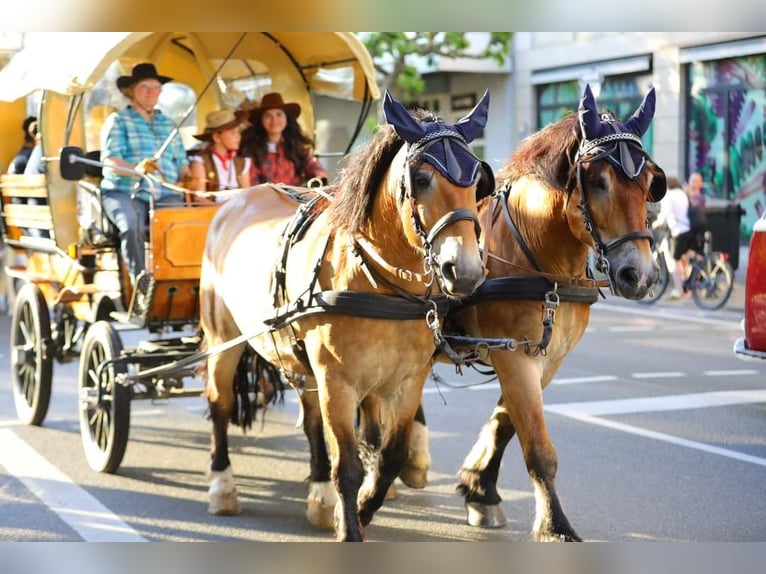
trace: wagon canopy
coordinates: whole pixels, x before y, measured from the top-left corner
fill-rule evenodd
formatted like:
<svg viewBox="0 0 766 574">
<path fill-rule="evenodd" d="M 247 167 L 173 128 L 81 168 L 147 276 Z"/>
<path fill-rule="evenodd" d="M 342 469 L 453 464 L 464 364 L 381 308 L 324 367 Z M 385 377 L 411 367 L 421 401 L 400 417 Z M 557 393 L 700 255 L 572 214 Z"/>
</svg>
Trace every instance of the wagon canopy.
<svg viewBox="0 0 766 574">
<path fill-rule="evenodd" d="M 314 93 L 363 101 L 379 97 L 371 57 L 361 42 L 353 33 L 256 32 L 240 33 L 186 32 L 115 32 L 85 32 L 81 33 L 59 33 L 29 34 L 28 46 L 16 54 L 0 73 L 0 100 L 12 101 L 38 90 L 48 90 L 63 94 L 72 95 L 91 89 L 104 74 L 108 66 L 118 58 L 137 61 L 151 60 L 163 68 L 163 61 L 174 53 L 185 54 L 186 61 L 196 60 L 199 67 L 210 73 L 214 72 L 242 36 L 240 42 L 218 75 L 224 79 L 279 70 L 296 72 L 302 77 L 308 90 Z M 333 75 L 333 70 L 343 70 L 343 74 Z"/>
</svg>

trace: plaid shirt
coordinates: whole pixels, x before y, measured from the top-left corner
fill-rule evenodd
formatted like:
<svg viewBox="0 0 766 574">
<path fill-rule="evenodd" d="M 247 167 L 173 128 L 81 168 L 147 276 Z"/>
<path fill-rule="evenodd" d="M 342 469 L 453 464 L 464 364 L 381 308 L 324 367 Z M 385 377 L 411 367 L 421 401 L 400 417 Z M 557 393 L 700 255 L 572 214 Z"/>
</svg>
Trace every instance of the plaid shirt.
<svg viewBox="0 0 766 574">
<path fill-rule="evenodd" d="M 125 109 L 108 117 L 104 124 L 102 132 L 102 158 L 116 157 L 132 164 L 151 157 L 158 151 L 175 127 L 172 121 L 159 110 L 155 110 L 153 119 L 150 123 L 138 113 L 132 105 L 128 105 Z M 185 149 L 181 139 L 177 133 L 157 163 L 164 179 L 171 183 L 178 183 L 181 167 L 188 164 Z M 132 192 L 137 178 L 119 175 L 115 170 L 105 168 L 101 188 L 106 191 Z M 173 193 L 167 189 L 155 190 L 156 198 L 164 197 Z M 142 178 L 141 189 L 149 189 L 146 183 Z"/>
<path fill-rule="evenodd" d="M 253 183 L 281 183 L 289 185 L 301 185 L 313 177 L 322 178 L 327 178 L 328 174 L 319 161 L 310 153 L 301 169 L 296 171 L 296 166 L 284 154 L 284 146 L 281 140 L 275 152 L 268 152 L 261 167 L 253 163 L 251 179 Z"/>
</svg>

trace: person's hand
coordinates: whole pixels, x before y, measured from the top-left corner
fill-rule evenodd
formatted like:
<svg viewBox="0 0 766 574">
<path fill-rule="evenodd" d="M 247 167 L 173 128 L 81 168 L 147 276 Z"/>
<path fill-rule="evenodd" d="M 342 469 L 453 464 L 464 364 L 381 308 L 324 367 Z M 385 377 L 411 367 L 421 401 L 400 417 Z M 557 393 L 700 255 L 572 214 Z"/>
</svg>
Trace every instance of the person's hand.
<svg viewBox="0 0 766 574">
<path fill-rule="evenodd" d="M 154 173 L 159 171 L 156 158 L 150 157 L 152 158 L 146 158 L 138 162 L 135 167 L 136 171 L 137 171 L 146 175 L 150 175 Z"/>
</svg>

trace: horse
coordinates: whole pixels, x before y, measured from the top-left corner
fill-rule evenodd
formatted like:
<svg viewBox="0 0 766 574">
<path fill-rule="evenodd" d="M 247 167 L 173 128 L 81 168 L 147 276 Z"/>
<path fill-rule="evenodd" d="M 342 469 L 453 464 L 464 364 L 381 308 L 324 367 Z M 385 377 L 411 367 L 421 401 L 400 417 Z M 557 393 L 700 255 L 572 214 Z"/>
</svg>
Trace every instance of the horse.
<svg viewBox="0 0 766 574">
<path fill-rule="evenodd" d="M 640 142 L 654 115 L 655 95 L 653 87 L 630 119 L 623 124 L 607 111 L 599 115 L 590 86 L 586 86 L 577 112 L 529 136 L 497 174 L 498 192 L 479 203 L 488 279 L 455 313 L 448 316 L 446 330 L 479 337 L 517 341 L 517 351 L 490 349 L 488 359 L 499 381 L 502 395 L 459 469 L 457 492 L 464 497 L 469 525 L 496 529 L 507 524 L 496 484 L 504 449 L 517 433 L 527 470 L 534 487 L 536 507 L 532 538 L 537 541 L 581 541 L 565 514 L 556 491 L 557 455 L 544 420 L 542 390 L 551 382 L 566 356 L 576 347 L 588 325 L 591 305 L 599 298 L 599 288 L 609 287 L 615 295 L 634 300 L 643 298 L 657 278 L 658 271 L 651 257 L 652 235 L 646 224 L 646 201 L 658 202 L 666 192 L 665 172 L 651 160 Z M 595 252 L 595 266 L 607 276 L 606 283 L 588 277 L 590 251 Z M 422 441 L 411 446 L 415 457 L 430 460 Z"/>
<path fill-rule="evenodd" d="M 277 367 L 296 386 L 304 377 L 317 392 L 303 392 L 304 428 L 310 437 L 323 429 L 329 443 L 335 530 L 338 541 L 364 541 L 364 529 L 406 459 L 410 428 L 440 335 L 441 316 L 450 300 L 459 300 L 471 294 L 486 277 L 478 246 L 477 196 L 490 194 L 494 185 L 491 169 L 467 147 L 486 124 L 489 100 L 488 92 L 468 115 L 453 125 L 425 113 L 412 114 L 386 92 L 382 108 L 389 125 L 382 125 L 368 143 L 347 158 L 333 195 L 322 194 L 297 208 L 294 195 L 269 184 L 249 188 L 223 205 L 211 222 L 203 254 L 200 284 L 200 325 L 205 346 L 220 350 L 207 356 L 205 390 L 213 426 L 208 511 L 213 514 L 235 514 L 241 511 L 228 452 L 227 427 L 234 414 L 235 393 L 233 381 L 245 345 Z M 379 424 L 357 439 L 354 418 L 361 399 L 378 404 Z M 310 440 L 311 460 L 327 459 L 324 441 Z"/>
</svg>

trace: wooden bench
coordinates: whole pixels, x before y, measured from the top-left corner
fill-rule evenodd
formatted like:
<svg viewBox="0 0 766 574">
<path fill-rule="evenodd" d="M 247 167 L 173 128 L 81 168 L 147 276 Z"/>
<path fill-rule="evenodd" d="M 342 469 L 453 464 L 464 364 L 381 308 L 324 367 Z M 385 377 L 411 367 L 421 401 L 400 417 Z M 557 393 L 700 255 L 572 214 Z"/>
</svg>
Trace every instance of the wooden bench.
<svg viewBox="0 0 766 574">
<path fill-rule="evenodd" d="M 48 191 L 44 174 L 1 174 L 0 179 L 0 198 L 2 206 L 1 214 L 3 226 L 4 239 L 7 244 L 12 246 L 37 250 L 56 250 L 55 233 L 52 215 L 48 200 Z"/>
</svg>

